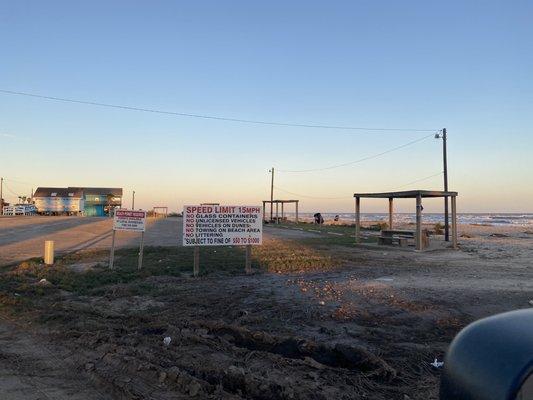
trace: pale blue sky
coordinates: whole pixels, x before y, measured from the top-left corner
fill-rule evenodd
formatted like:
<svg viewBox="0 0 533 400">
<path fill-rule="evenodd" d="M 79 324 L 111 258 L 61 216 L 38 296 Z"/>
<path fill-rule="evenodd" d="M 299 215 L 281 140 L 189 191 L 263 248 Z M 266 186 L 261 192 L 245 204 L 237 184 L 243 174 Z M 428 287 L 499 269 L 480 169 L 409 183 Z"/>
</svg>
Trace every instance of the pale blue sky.
<svg viewBox="0 0 533 400">
<path fill-rule="evenodd" d="M 533 23 L 533 1 L 370 1 L 304 2 L 197 1 L 90 1 L 21 1 L 0 3 L 0 89 L 189 113 L 296 123 L 317 123 L 354 126 L 449 129 L 450 188 L 460 192 L 459 211 L 533 211 L 533 132 Z M 251 125 L 136 112 L 49 101 L 0 93 L 0 172 L 13 192 L 28 192 L 31 188 L 15 181 L 44 186 L 122 186 L 128 194 L 135 188 L 139 206 L 167 205 L 174 209 L 187 202 L 256 203 L 269 196 L 269 168 L 305 169 L 347 162 L 380 152 L 429 134 L 422 132 L 367 133 Z M 390 190 L 441 171 L 441 141 L 429 139 L 401 150 L 354 166 L 316 173 L 277 175 L 276 186 L 300 194 L 317 197 L 347 197 L 339 200 L 321 200 L 301 197 L 303 211 L 351 211 L 353 192 Z M 442 188 L 441 176 L 403 188 Z M 385 203 L 369 203 L 365 211 L 385 210 Z M 439 211 L 440 202 L 428 202 L 427 211 Z M 400 203 L 400 211 L 412 211 L 412 202 Z M 275 197 L 296 197 L 278 191 Z"/>
</svg>

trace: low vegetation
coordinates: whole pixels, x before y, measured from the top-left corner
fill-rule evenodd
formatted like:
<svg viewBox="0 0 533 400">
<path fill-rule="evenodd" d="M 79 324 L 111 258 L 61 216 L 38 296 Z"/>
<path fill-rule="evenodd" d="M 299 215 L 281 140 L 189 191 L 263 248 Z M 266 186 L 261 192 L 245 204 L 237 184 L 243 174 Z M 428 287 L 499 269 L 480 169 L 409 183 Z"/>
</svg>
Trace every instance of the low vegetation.
<svg viewBox="0 0 533 400">
<path fill-rule="evenodd" d="M 348 244 L 353 245 L 353 238 L 355 234 L 355 225 L 351 224 L 326 225 L 322 225 L 311 223 L 299 223 L 297 224 L 289 222 L 285 222 L 281 224 L 272 224 L 269 226 L 273 227 L 286 228 L 299 230 L 307 232 L 313 232 L 326 234 L 341 234 L 347 237 L 351 237 L 351 240 L 347 241 Z M 384 222 L 381 222 L 376 224 L 360 226 L 362 231 L 378 231 L 388 228 L 388 224 Z M 371 237 L 368 241 L 373 242 L 374 241 Z"/>
<path fill-rule="evenodd" d="M 141 284 L 149 277 L 160 276 L 188 277 L 192 276 L 193 259 L 193 247 L 144 247 L 143 268 L 138 270 L 138 249 L 122 249 L 115 252 L 115 267 L 111 270 L 108 265 L 109 251 L 88 251 L 70 254 L 57 258 L 54 266 L 45 266 L 40 258 L 31 259 L 5 269 L 0 275 L 0 308 L 20 311 L 31 304 L 31 299 L 44 295 L 53 291 L 61 290 L 80 295 L 100 295 L 110 286 L 133 283 L 139 291 L 150 290 Z M 315 270 L 326 270 L 340 267 L 340 261 L 317 248 L 319 244 L 312 239 L 303 244 L 291 241 L 269 240 L 262 246 L 253 247 L 252 256 L 252 267 L 256 272 L 265 271 L 279 273 L 294 273 Z M 230 247 L 208 247 L 200 249 L 200 275 L 233 275 L 244 274 L 245 254 L 243 247 Z M 324 239 L 336 242 L 342 242 L 342 238 L 333 237 Z"/>
<path fill-rule="evenodd" d="M 439 222 L 434 225 L 434 230 L 435 234 L 440 235 L 444 234 L 444 228 L 445 228 L 444 224 L 443 224 Z"/>
</svg>

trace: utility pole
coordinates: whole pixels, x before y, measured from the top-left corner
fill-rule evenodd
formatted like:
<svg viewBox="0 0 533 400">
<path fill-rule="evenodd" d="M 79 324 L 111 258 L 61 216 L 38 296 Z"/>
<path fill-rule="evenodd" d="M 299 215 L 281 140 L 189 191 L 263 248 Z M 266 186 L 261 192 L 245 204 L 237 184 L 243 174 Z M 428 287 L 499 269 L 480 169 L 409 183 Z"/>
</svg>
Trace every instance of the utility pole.
<svg viewBox="0 0 533 400">
<path fill-rule="evenodd" d="M 132 210 L 136 209 L 135 208 L 135 191 L 133 191 L 132 196 Z"/>
<path fill-rule="evenodd" d="M 271 194 L 270 213 L 270 221 L 274 220 L 273 219 L 273 205 L 274 195 L 273 197 L 274 189 L 274 167 L 272 167 L 270 171 L 271 173 Z"/>
<path fill-rule="evenodd" d="M 442 132 L 443 146 L 443 161 L 444 187 L 444 191 L 448 193 L 448 182 L 447 159 L 447 131 L 445 127 Z M 444 198 L 445 229 L 445 241 L 449 241 L 449 217 L 448 202 L 448 198 L 446 195 Z"/>
<path fill-rule="evenodd" d="M 3 215 L 3 207 L 4 203 L 3 196 L 3 177 L 1 177 L 0 180 L 0 215 Z"/>
</svg>

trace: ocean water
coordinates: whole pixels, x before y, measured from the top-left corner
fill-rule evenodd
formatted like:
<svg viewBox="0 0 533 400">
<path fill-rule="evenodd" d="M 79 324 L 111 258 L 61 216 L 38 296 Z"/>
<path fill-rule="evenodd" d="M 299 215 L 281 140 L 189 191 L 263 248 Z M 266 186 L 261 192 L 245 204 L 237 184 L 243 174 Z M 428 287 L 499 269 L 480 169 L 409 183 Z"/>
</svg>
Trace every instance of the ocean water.
<svg viewBox="0 0 533 400">
<path fill-rule="evenodd" d="M 495 226 L 502 225 L 529 226 L 533 226 L 533 213 L 458 213 L 458 224 L 479 224 Z M 355 223 L 355 213 L 321 213 L 326 222 L 331 221 L 338 215 L 341 222 L 348 223 Z M 388 221 L 388 213 L 361 213 L 361 221 Z M 399 223 L 412 223 L 416 222 L 416 217 L 414 213 L 394 213 L 394 220 Z M 431 223 L 444 222 L 444 215 L 441 213 L 423 213 L 423 221 Z M 313 219 L 313 213 L 298 213 L 303 220 Z M 289 219 L 293 219 L 295 215 L 294 213 L 286 213 Z"/>
</svg>

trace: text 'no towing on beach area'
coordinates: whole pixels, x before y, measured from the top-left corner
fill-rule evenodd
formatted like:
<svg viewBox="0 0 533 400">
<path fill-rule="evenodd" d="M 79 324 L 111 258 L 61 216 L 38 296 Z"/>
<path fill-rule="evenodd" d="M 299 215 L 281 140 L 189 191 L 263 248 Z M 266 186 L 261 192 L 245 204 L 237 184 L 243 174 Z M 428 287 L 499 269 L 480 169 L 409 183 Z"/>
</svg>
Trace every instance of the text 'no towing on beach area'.
<svg viewBox="0 0 533 400">
<path fill-rule="evenodd" d="M 234 245 L 262 245 L 262 210 L 260 206 L 232 206 L 210 205 L 191 205 L 184 206 L 183 217 L 183 246 L 211 246 Z"/>
</svg>

